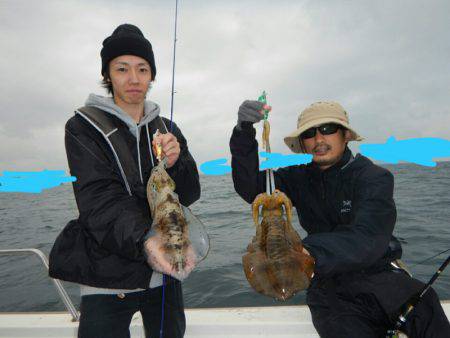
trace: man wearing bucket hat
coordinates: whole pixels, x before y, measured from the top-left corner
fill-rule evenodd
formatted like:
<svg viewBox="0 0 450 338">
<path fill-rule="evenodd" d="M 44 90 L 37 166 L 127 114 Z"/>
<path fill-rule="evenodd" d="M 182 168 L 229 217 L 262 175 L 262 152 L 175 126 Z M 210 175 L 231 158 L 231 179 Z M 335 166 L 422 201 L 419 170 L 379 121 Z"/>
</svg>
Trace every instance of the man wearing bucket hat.
<svg viewBox="0 0 450 338">
<path fill-rule="evenodd" d="M 119 25 L 103 42 L 101 53 L 103 85 L 112 96 L 90 94 L 84 107 L 78 108 L 66 124 L 65 145 L 71 175 L 78 179 L 72 184 L 79 212 L 78 219 L 70 221 L 58 237 L 51 251 L 49 273 L 51 277 L 80 284 L 81 293 L 80 318 L 78 338 L 130 337 L 129 327 L 134 314 L 140 311 L 146 337 L 161 337 L 183 337 L 185 330 L 185 318 L 181 282 L 161 274 L 151 266 L 148 252 L 151 240 L 147 238 L 152 222 L 146 191 L 146 186 L 153 168 L 158 164 L 158 160 L 151 150 L 156 141 L 154 135 L 157 129 L 164 134 L 159 136 L 163 155 L 167 160 L 167 171 L 175 183 L 180 203 L 190 205 L 200 197 L 200 185 L 196 164 L 188 149 L 186 140 L 176 124 L 160 116 L 160 106 L 146 98 L 156 75 L 155 59 L 152 46 L 138 27 L 130 24 Z"/>
<path fill-rule="evenodd" d="M 274 172 L 276 188 L 286 193 L 296 208 L 301 225 L 309 235 L 302 241 L 306 250 L 315 260 L 314 276 L 307 292 L 307 303 L 311 311 L 313 323 L 321 337 L 383 337 L 391 327 L 401 305 L 422 288 L 424 284 L 413 278 L 398 266 L 402 251 L 400 243 L 392 234 L 396 220 L 396 210 L 393 198 L 393 175 L 387 170 L 374 164 L 367 158 L 359 154 L 354 157 L 348 146 L 348 142 L 362 140 L 361 136 L 350 126 L 348 114 L 341 105 L 335 102 L 316 102 L 301 112 L 296 130 L 284 138 L 286 144 L 294 153 L 307 153 L 313 156 L 312 163 L 305 165 L 297 165 L 279 169 Z M 265 173 L 259 171 L 258 147 L 253 124 L 263 119 L 263 109 L 271 109 L 259 101 L 245 101 L 239 108 L 237 125 L 234 129 L 230 142 L 232 158 L 232 174 L 235 189 L 244 200 L 251 204 L 258 193 L 266 191 Z M 435 291 L 430 289 L 401 329 L 411 337 L 450 337 L 450 326 Z"/>
<path fill-rule="evenodd" d="M 317 130 L 316 128 L 320 126 L 327 126 L 330 128 L 322 130 L 321 134 L 328 135 L 334 134 L 340 126 L 344 130 L 349 131 L 344 133 L 345 141 L 359 141 L 364 140 L 350 127 L 347 113 L 339 103 L 333 102 L 318 102 L 305 109 L 299 116 L 297 124 L 297 129 L 292 133 L 285 137 L 284 141 L 293 152 L 298 153 L 305 153 L 303 142 L 300 142 L 300 136 L 308 129 L 310 134 L 303 134 L 303 140 L 311 139 L 315 135 Z M 304 137 L 310 135 L 312 137 Z"/>
</svg>

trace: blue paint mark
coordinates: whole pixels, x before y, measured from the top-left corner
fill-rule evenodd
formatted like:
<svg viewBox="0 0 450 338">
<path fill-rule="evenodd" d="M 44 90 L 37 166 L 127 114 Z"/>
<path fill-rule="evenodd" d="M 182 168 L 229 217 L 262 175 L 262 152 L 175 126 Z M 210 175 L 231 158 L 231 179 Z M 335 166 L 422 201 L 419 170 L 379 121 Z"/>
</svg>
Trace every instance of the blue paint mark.
<svg viewBox="0 0 450 338">
<path fill-rule="evenodd" d="M 3 176 L 0 176 L 0 192 L 13 192 L 36 193 L 41 193 L 43 189 L 49 189 L 60 185 L 63 183 L 76 181 L 76 177 L 70 176 L 65 176 L 65 171 L 49 170 L 44 170 L 40 172 L 17 172 L 7 171 L 3 172 Z"/>
<path fill-rule="evenodd" d="M 437 138 L 415 138 L 397 141 L 393 135 L 383 144 L 364 144 L 360 145 L 360 153 L 372 159 L 378 160 L 389 163 L 396 164 L 400 161 L 408 162 L 426 166 L 435 167 L 436 163 L 433 159 L 446 157 L 450 157 L 450 141 L 445 139 Z"/>
<path fill-rule="evenodd" d="M 209 175 L 223 175 L 231 172 L 231 166 L 224 164 L 228 161 L 226 160 L 228 159 L 222 158 L 214 160 L 205 162 L 204 163 L 200 165 L 200 169 L 204 174 Z"/>
<path fill-rule="evenodd" d="M 284 167 L 294 165 L 305 164 L 311 162 L 313 156 L 309 154 L 294 154 L 284 155 L 280 153 L 275 153 L 259 152 L 260 156 L 266 158 L 260 165 L 260 170 Z"/>
</svg>

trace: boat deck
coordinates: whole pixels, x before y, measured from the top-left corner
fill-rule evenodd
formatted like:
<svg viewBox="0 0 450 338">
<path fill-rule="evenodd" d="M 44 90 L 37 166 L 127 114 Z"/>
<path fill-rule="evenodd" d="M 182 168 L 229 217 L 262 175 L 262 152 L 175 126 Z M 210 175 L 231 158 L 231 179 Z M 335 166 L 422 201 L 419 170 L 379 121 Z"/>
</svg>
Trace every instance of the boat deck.
<svg viewBox="0 0 450 338">
<path fill-rule="evenodd" d="M 187 327 L 185 337 L 190 338 L 198 337 L 235 338 L 243 337 L 248 338 L 272 337 L 289 338 L 315 338 L 319 337 L 312 324 L 309 309 L 305 306 L 282 306 L 278 307 L 259 307 L 192 309 L 186 309 Z M 57 338 L 77 337 L 78 322 L 71 322 L 71 316 L 67 313 L 52 312 L 50 313 L 0 313 L 0 338 L 59 337 Z M 144 337 L 140 315 L 138 312 L 133 318 L 130 328 L 132 338 Z M 442 302 L 446 314 L 450 319 L 450 300 Z"/>
</svg>

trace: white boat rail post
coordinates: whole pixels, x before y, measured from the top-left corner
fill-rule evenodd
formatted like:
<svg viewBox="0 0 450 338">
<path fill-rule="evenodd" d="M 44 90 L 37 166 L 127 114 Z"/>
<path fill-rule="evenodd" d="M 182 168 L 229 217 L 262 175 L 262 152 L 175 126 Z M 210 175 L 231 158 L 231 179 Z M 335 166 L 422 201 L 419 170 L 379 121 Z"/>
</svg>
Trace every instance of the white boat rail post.
<svg viewBox="0 0 450 338">
<path fill-rule="evenodd" d="M 72 321 L 79 321 L 79 314 L 66 291 L 60 281 L 56 279 L 50 278 L 53 282 L 66 308 L 72 317 Z M 0 255 L 6 255 L 10 254 L 17 255 L 31 253 L 33 253 L 40 257 L 48 272 L 49 266 L 48 260 L 43 252 L 37 249 L 31 248 L 27 249 L 12 249 L 0 250 Z"/>
</svg>

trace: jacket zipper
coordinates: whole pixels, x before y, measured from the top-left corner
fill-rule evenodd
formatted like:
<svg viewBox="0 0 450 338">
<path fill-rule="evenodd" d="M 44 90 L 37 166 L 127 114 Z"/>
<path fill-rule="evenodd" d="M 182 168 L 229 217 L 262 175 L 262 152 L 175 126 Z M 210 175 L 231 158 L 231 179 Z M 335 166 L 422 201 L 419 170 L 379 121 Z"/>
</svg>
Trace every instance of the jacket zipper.
<svg viewBox="0 0 450 338">
<path fill-rule="evenodd" d="M 322 172 L 321 177 L 321 190 L 322 200 L 325 200 L 325 186 L 324 179 L 324 175 Z"/>
<path fill-rule="evenodd" d="M 142 185 L 143 183 L 143 178 L 141 166 L 140 149 L 139 145 L 140 135 L 140 128 L 137 127 L 137 135 L 136 139 L 137 147 L 138 163 L 140 178 Z"/>
</svg>

